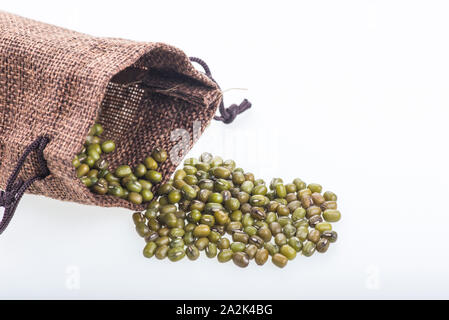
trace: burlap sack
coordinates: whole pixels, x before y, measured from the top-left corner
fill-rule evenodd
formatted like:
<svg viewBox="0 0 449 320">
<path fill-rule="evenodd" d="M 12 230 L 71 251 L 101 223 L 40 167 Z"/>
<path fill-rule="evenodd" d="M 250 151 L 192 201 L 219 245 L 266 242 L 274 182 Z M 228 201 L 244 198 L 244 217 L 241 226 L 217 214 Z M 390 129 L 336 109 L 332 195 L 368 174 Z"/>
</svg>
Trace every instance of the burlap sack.
<svg viewBox="0 0 449 320">
<path fill-rule="evenodd" d="M 221 91 L 214 81 L 201 72 L 197 71 L 184 53 L 178 49 L 162 43 L 146 43 L 118 39 L 94 37 L 28 19 L 0 11 L 0 189 L 7 189 L 8 181 L 26 148 L 39 137 L 48 137 L 49 141 L 38 140 L 31 149 L 17 180 L 22 181 L 44 174 L 40 170 L 39 153 L 33 150 L 41 148 L 50 174 L 42 180 L 34 179 L 30 185 L 27 192 L 53 198 L 100 206 L 116 206 L 137 209 L 142 207 L 132 205 L 127 201 L 109 196 L 99 196 L 91 193 L 76 177 L 71 161 L 82 147 L 90 127 L 97 121 L 103 125 L 108 138 L 116 140 L 117 150 L 108 159 L 112 168 L 119 164 L 133 165 L 141 161 L 156 147 L 161 147 L 169 151 L 180 141 L 170 141 L 171 133 L 177 129 L 187 130 L 190 135 L 188 145 L 180 150 L 182 157 L 190 148 L 212 119 L 221 100 Z M 11 204 L 18 195 L 11 195 L 23 186 L 11 187 L 15 179 L 10 179 L 9 189 L 2 193 L 3 205 Z M 165 181 L 169 178 L 177 164 L 168 160 L 161 168 Z M 198 132 L 193 133 L 195 122 L 199 123 Z"/>
</svg>

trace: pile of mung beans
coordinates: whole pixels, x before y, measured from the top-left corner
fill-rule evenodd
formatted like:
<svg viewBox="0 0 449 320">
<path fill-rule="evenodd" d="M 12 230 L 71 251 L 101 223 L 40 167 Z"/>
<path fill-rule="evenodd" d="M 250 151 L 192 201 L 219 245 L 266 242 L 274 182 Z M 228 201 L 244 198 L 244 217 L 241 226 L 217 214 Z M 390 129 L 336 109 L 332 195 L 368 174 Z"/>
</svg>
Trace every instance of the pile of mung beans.
<svg viewBox="0 0 449 320">
<path fill-rule="evenodd" d="M 281 269 L 299 253 L 309 258 L 316 252 L 323 253 L 328 250 L 330 243 L 336 242 L 337 234 L 332 228 L 331 224 L 340 220 L 341 215 L 337 208 L 337 195 L 330 191 L 322 192 L 322 186 L 315 183 L 307 184 L 298 177 L 286 185 L 281 178 L 273 178 L 268 186 L 264 180 L 255 178 L 253 174 L 236 167 L 234 160 L 225 160 L 204 152 L 199 159 L 191 158 L 185 160 L 183 168 L 176 171 L 172 179 L 161 185 L 162 176 L 157 170 L 158 166 L 167 159 L 167 152 L 158 148 L 133 169 L 127 165 L 118 166 L 114 171 L 109 171 L 108 164 L 101 158 L 101 154 L 114 151 L 116 145 L 111 140 L 102 141 L 100 137 L 104 129 L 97 123 L 92 129 L 82 152 L 74 159 L 77 175 L 96 194 L 108 194 L 126 199 L 136 204 L 147 203 L 146 211 L 133 213 L 133 219 L 137 232 L 146 242 L 143 252 L 144 257 L 178 261 L 186 257 L 191 260 L 197 260 L 203 250 L 208 258 L 216 258 L 220 262 L 227 262 L 231 260 L 239 267 L 247 267 L 253 258 L 257 265 L 264 265 L 270 256 L 273 263 Z M 156 195 L 150 192 L 153 185 L 157 185 Z"/>
</svg>

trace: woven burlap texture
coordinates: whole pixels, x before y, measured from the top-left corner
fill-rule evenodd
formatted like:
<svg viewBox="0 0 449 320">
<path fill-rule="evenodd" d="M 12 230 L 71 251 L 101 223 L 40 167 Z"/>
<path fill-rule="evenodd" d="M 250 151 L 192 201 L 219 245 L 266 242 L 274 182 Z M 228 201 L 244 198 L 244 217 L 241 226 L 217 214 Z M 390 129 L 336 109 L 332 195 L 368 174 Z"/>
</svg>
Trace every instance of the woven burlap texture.
<svg viewBox="0 0 449 320">
<path fill-rule="evenodd" d="M 127 201 L 109 196 L 99 196 L 91 193 L 76 177 L 71 161 L 82 147 L 90 127 L 97 121 L 104 125 L 107 138 L 116 140 L 117 150 L 106 158 L 114 169 L 118 164 L 136 165 L 156 147 L 161 147 L 169 151 L 180 141 L 171 141 L 171 133 L 177 129 L 187 130 L 190 136 L 188 144 L 179 150 L 183 157 L 210 122 L 215 113 L 221 98 L 221 93 L 216 84 L 202 73 L 196 70 L 182 51 L 167 44 L 139 42 L 113 38 L 94 37 L 0 11 L 0 188 L 4 189 L 8 178 L 23 150 L 39 136 L 46 135 L 52 138 L 44 153 L 51 174 L 43 180 L 34 183 L 28 192 L 62 200 L 101 206 L 116 206 L 139 210 L 143 207 L 132 205 Z M 21 178 L 26 179 L 36 174 L 37 164 L 31 157 L 21 172 Z M 165 181 L 171 176 L 177 165 L 169 160 L 160 167 Z M 201 125 L 194 135 L 194 122 Z"/>
</svg>

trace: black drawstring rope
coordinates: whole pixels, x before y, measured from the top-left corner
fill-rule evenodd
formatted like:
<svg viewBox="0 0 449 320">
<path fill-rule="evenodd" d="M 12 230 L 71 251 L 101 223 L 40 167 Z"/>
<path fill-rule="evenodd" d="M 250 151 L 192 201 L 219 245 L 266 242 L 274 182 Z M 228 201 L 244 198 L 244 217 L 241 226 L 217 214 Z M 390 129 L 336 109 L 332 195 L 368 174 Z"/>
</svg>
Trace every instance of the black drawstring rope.
<svg viewBox="0 0 449 320">
<path fill-rule="evenodd" d="M 24 152 L 18 161 L 16 166 L 13 172 L 9 178 L 7 184 L 5 191 L 0 191 L 0 207 L 5 207 L 3 217 L 0 223 L 0 234 L 2 234 L 9 224 L 22 197 L 25 192 L 35 181 L 44 179 L 46 177 L 50 174 L 46 161 L 43 155 L 43 151 L 50 140 L 47 136 L 40 136 L 26 148 Z M 17 178 L 29 154 L 34 151 L 37 151 L 37 157 L 40 172 L 35 176 L 25 181 Z"/>
<path fill-rule="evenodd" d="M 225 109 L 224 103 L 222 98 L 220 104 L 219 109 L 221 116 L 215 116 L 214 118 L 215 120 L 224 122 L 226 124 L 233 122 L 237 115 L 245 111 L 250 108 L 251 108 L 252 104 L 245 98 L 240 105 L 234 104 Z M 206 75 L 214 82 L 219 86 L 217 82 L 213 78 L 210 69 L 206 63 L 202 59 L 195 57 L 190 57 L 190 61 L 195 62 L 202 66 Z"/>
</svg>

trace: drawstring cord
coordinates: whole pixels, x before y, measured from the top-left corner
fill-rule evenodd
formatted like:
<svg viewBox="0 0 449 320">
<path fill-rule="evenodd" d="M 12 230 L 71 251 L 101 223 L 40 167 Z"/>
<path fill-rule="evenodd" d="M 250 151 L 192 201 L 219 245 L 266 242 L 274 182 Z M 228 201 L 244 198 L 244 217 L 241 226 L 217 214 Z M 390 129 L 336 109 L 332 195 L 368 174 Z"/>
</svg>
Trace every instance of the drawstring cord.
<svg viewBox="0 0 449 320">
<path fill-rule="evenodd" d="M 226 124 L 232 123 L 237 116 L 250 108 L 251 108 L 252 104 L 245 98 L 240 105 L 234 104 L 225 109 L 224 103 L 222 98 L 220 104 L 219 109 L 221 116 L 215 116 L 214 118 L 215 120 L 224 122 Z M 213 79 L 210 69 L 206 63 L 202 59 L 195 57 L 190 57 L 190 61 L 197 63 L 202 66 L 206 75 L 219 87 L 218 83 Z"/>
<path fill-rule="evenodd" d="M 0 207 L 5 207 L 3 217 L 0 223 L 0 234 L 2 234 L 9 224 L 22 197 L 25 192 L 35 181 L 44 179 L 46 177 L 50 174 L 46 161 L 43 155 L 43 151 L 50 140 L 47 136 L 40 136 L 26 148 L 24 152 L 18 161 L 16 166 L 10 177 L 9 177 L 5 191 L 0 191 Z M 40 172 L 35 176 L 25 181 L 17 178 L 29 154 L 34 151 L 37 151 L 37 159 Z"/>
</svg>

